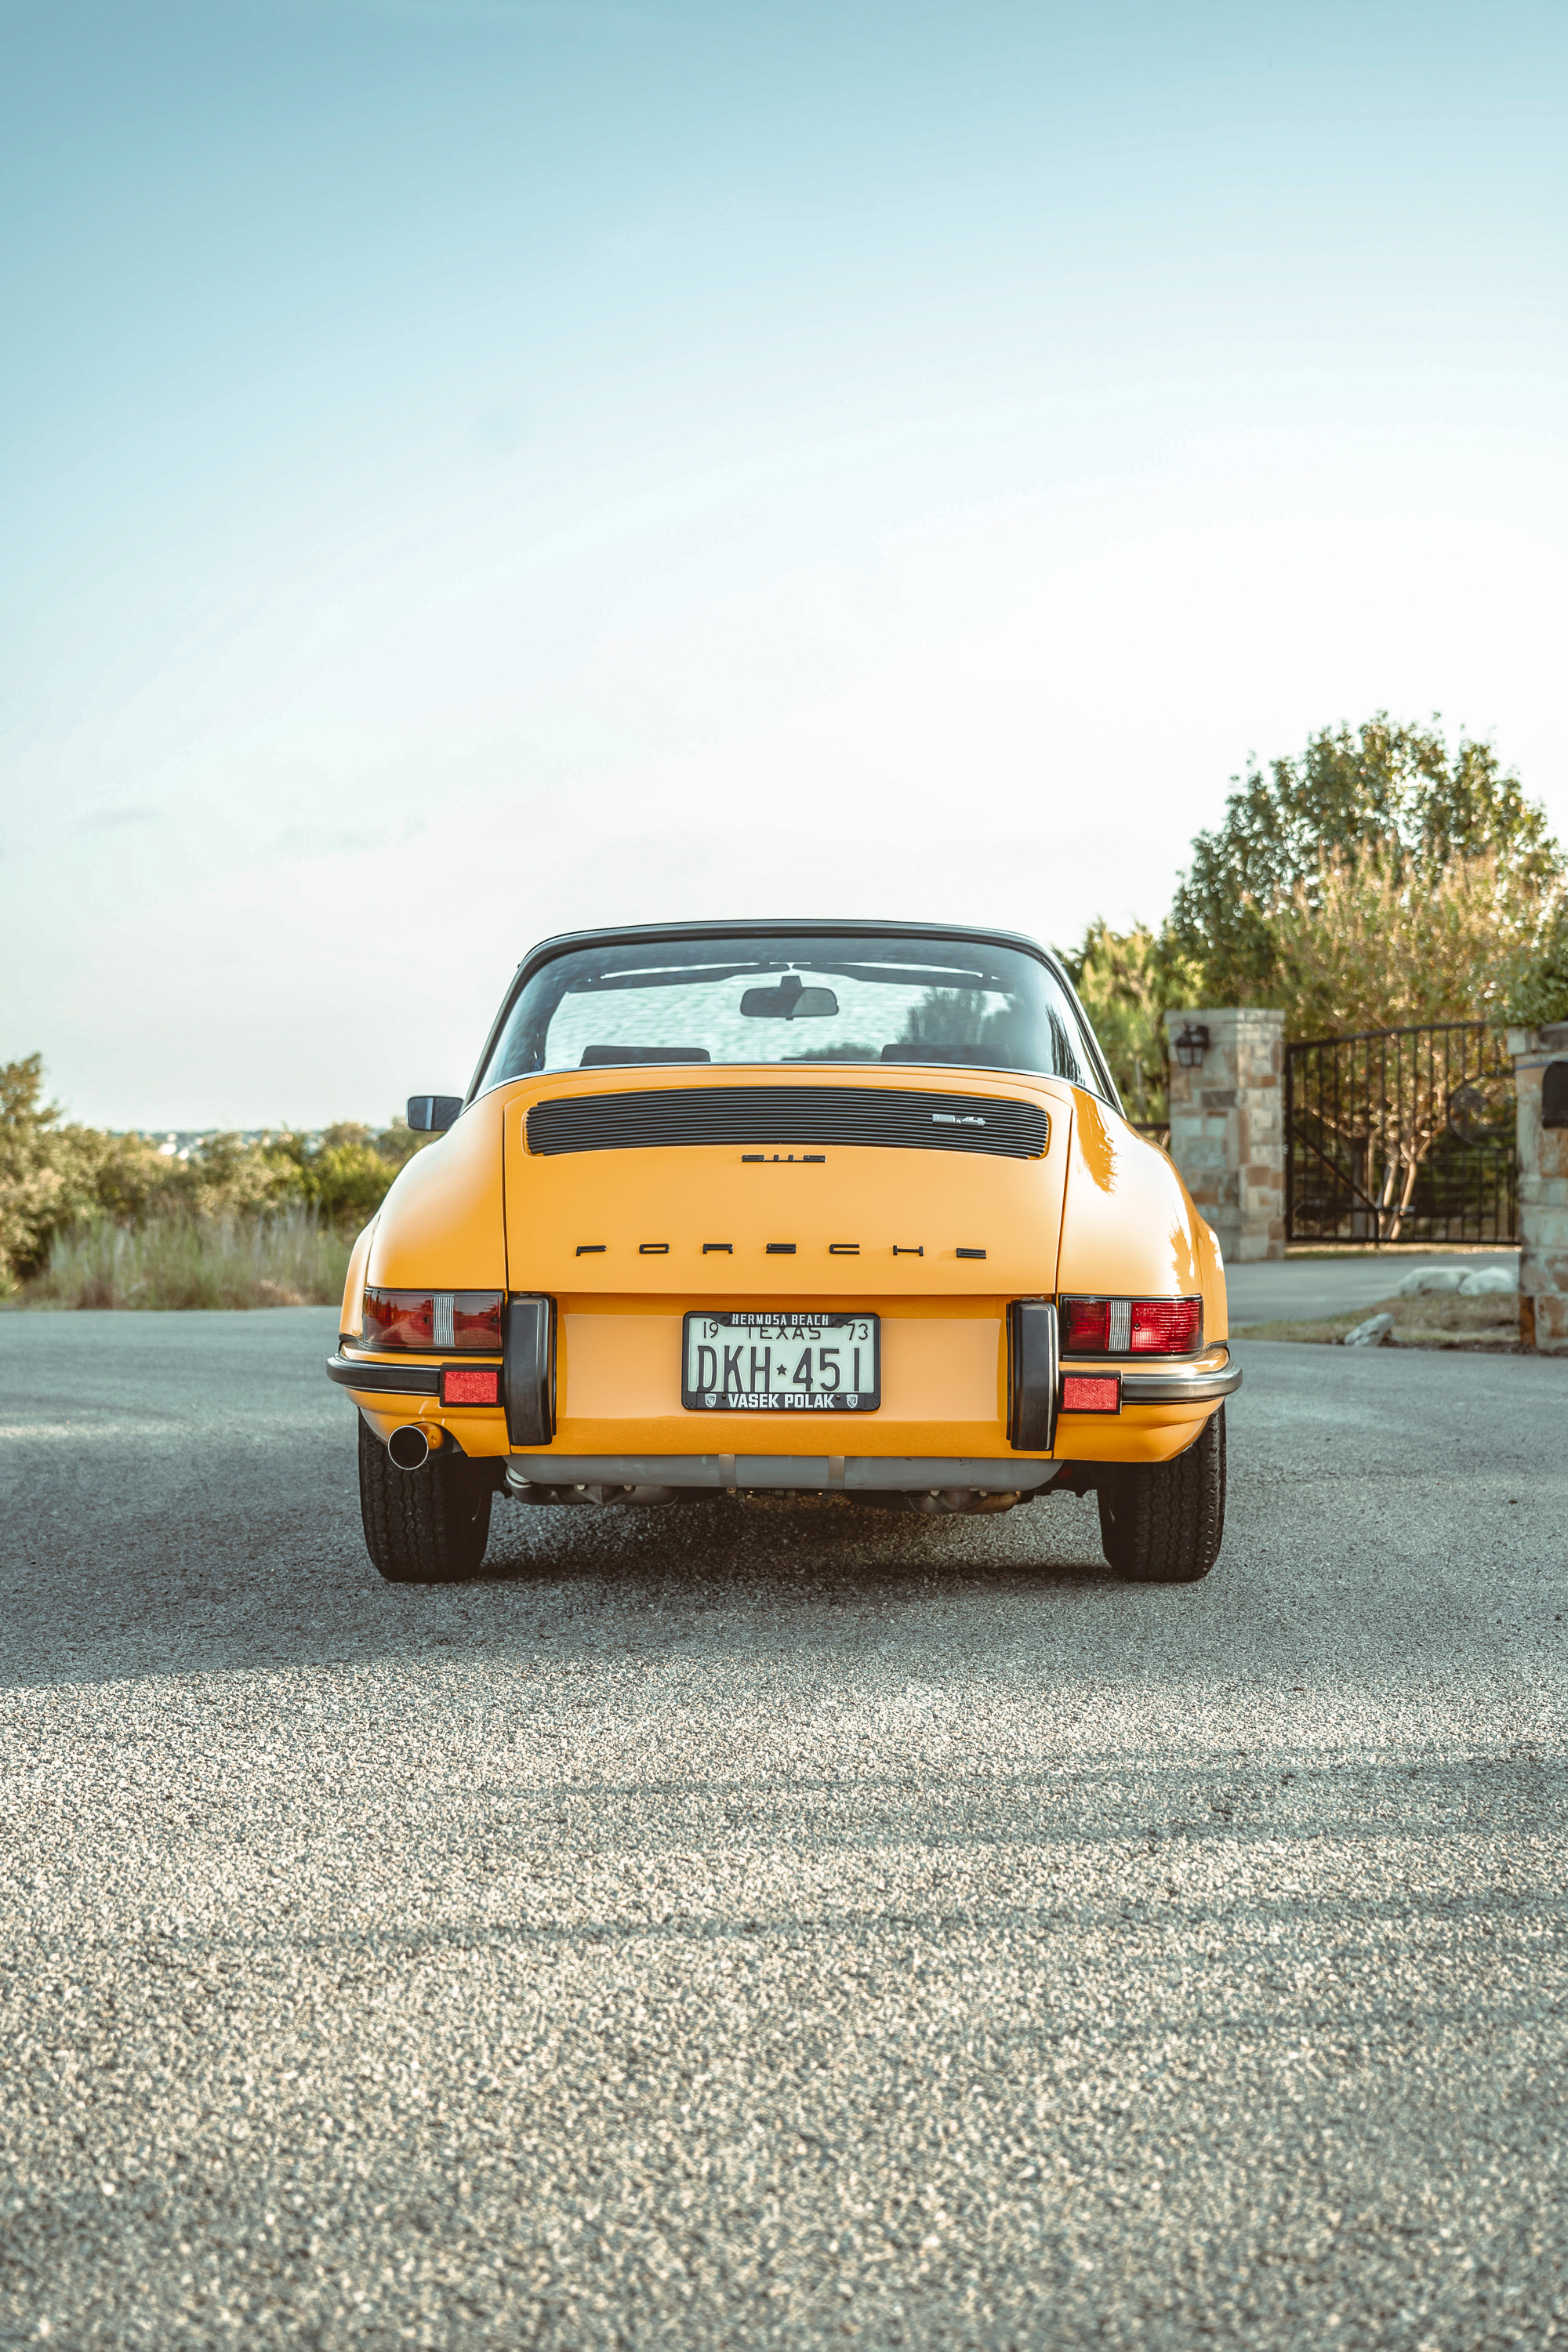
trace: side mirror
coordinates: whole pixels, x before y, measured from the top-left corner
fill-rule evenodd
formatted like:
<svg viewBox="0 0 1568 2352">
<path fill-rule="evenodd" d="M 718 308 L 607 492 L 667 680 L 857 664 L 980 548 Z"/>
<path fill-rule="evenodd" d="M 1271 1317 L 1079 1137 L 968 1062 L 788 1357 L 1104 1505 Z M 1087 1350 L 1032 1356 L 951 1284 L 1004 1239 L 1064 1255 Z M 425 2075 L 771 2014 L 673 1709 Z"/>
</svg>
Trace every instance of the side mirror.
<svg viewBox="0 0 1568 2352">
<path fill-rule="evenodd" d="M 463 1097 L 437 1095 L 422 1095 L 408 1097 L 406 1108 L 407 1124 L 412 1130 L 422 1133 L 444 1133 L 455 1125 L 463 1108 Z"/>
</svg>

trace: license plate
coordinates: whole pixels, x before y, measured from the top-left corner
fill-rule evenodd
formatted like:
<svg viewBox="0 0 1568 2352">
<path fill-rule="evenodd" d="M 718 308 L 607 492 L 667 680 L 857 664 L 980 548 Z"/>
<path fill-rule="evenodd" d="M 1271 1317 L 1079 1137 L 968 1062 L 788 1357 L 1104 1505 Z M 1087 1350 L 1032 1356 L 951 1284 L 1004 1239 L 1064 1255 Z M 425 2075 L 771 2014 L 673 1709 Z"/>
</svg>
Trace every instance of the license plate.
<svg viewBox="0 0 1568 2352">
<path fill-rule="evenodd" d="M 800 1315 L 739 1312 L 728 1314 L 689 1313 L 684 1317 L 682 1400 L 686 1410 L 808 1412 L 876 1411 L 879 1405 L 879 1318 L 873 1315 Z"/>
</svg>

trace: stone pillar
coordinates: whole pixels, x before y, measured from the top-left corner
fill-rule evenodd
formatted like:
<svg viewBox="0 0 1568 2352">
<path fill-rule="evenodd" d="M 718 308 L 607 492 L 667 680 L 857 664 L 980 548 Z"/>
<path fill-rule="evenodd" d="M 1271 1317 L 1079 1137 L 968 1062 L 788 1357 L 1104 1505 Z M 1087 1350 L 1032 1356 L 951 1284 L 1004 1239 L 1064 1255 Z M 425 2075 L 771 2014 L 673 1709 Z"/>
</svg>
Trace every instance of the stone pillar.
<svg viewBox="0 0 1568 2352">
<path fill-rule="evenodd" d="M 1507 1041 L 1515 1071 L 1519 1180 L 1521 1342 L 1527 1349 L 1568 1355 L 1568 1023 L 1534 1029 L 1509 1029 Z"/>
<path fill-rule="evenodd" d="M 1232 1264 L 1281 1258 L 1285 1255 L 1283 1081 L 1283 1013 L 1279 1011 L 1221 1008 L 1173 1012 L 1165 1015 L 1170 1048 L 1170 1150 L 1195 1204 L 1217 1234 L 1225 1259 Z M 1176 1041 L 1187 1025 L 1207 1028 L 1209 1044 L 1200 1067 L 1184 1068 L 1177 1058 Z"/>
</svg>

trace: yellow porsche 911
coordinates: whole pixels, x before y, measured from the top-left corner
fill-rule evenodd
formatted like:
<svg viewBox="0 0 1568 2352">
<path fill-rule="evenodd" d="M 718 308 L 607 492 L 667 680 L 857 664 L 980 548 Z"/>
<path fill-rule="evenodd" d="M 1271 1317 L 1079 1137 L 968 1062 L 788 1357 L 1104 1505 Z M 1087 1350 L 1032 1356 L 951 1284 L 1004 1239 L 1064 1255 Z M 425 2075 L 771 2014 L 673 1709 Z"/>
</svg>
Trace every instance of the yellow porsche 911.
<svg viewBox="0 0 1568 2352">
<path fill-rule="evenodd" d="M 937 1513 L 1005 1510 L 1062 1492 L 1097 1494 L 1106 1559 L 1131 1578 L 1187 1582 L 1207 1573 L 1221 1546 L 1226 1488 L 1223 1399 L 1236 1389 L 1219 1250 L 1170 1160 L 1127 1124 L 1102 1055 L 1064 971 L 1040 946 L 1008 932 L 869 923 L 717 923 L 574 933 L 545 941 L 520 965 L 465 1097 L 415 1097 L 409 1124 L 442 1137 L 406 1164 L 353 1252 L 331 1375 L 357 1405 L 363 1532 L 376 1569 L 396 1581 L 450 1580 L 479 1569 L 498 1494 L 528 1505 L 664 1506 L 721 1493 L 838 1496 L 846 1504 Z"/>
</svg>

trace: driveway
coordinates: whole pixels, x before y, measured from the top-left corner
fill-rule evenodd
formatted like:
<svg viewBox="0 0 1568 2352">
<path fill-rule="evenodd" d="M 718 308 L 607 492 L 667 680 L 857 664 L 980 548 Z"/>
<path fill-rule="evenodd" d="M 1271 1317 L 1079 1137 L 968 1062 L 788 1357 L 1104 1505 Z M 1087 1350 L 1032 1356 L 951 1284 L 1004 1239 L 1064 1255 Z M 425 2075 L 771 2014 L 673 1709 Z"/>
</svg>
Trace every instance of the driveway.
<svg viewBox="0 0 1568 2352">
<path fill-rule="evenodd" d="M 1517 1269 L 1519 1251 L 1509 1250 L 1434 1254 L 1395 1253 L 1324 1258 L 1306 1257 L 1226 1267 L 1230 1321 L 1233 1330 L 1269 1321 L 1331 1317 L 1373 1305 L 1393 1295 L 1401 1280 L 1416 1269 L 1441 1268 L 1468 1273 L 1496 1265 Z"/>
<path fill-rule="evenodd" d="M 321 1374 L 335 1318 L 308 1309 L 251 1316 L 0 1316 L 5 1603 L 0 2342 L 99 2347 L 829 2346 L 1536 2347 L 1568 2335 L 1562 2093 L 1568 2032 L 1564 1882 L 1568 1364 L 1244 1344 L 1248 1382 L 1231 1408 L 1232 1519 L 1219 1566 L 1202 1587 L 1162 1592 L 1118 1584 L 1100 1562 L 1093 1504 L 1058 1496 L 994 1519 L 934 1522 L 715 1501 L 672 1513 L 499 1510 L 489 1573 L 462 1589 L 390 1590 L 368 1568 L 356 1529 L 352 1413 Z"/>
</svg>

